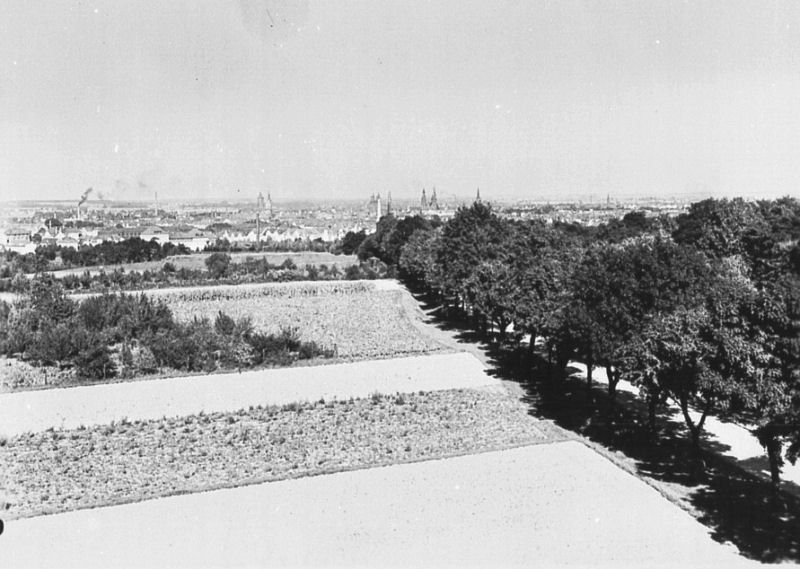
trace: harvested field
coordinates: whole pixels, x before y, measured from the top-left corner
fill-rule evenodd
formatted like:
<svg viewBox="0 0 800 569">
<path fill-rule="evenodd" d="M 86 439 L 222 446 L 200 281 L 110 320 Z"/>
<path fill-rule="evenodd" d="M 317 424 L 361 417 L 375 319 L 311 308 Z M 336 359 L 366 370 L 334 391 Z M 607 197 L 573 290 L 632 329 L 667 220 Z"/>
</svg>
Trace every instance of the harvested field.
<svg viewBox="0 0 800 569">
<path fill-rule="evenodd" d="M 281 283 L 257 285 L 221 287 L 202 287 L 146 292 L 150 295 L 165 299 L 177 319 L 187 321 L 195 317 L 206 317 L 213 320 L 220 310 L 235 318 L 251 317 L 256 328 L 268 333 L 278 333 L 282 327 L 297 327 L 302 341 L 313 341 L 326 348 L 334 349 L 339 357 L 368 358 L 430 352 L 442 349 L 438 343 L 423 335 L 411 324 L 403 302 L 404 290 L 379 290 L 369 281 L 335 281 L 314 283 Z"/>
<path fill-rule="evenodd" d="M 288 405 L 284 407 L 253 408 L 235 413 L 204 414 L 151 421 L 122 422 L 89 428 L 28 434 L 9 439 L 4 446 L 1 479 L 11 504 L 10 517 L 15 518 L 146 499 L 175 494 L 393 463 L 411 461 L 561 439 L 562 431 L 530 416 L 524 404 L 506 395 L 474 390 L 455 390 L 421 394 L 378 396 L 363 399 Z"/>
</svg>

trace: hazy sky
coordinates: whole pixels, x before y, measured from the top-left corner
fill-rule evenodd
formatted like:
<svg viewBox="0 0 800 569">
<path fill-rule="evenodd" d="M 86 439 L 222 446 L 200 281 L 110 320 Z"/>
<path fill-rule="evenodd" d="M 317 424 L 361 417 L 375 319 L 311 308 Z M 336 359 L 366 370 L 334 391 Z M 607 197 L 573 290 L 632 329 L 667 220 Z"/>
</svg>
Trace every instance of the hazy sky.
<svg viewBox="0 0 800 569">
<path fill-rule="evenodd" d="M 277 201 L 293 198 L 353 198 L 391 191 L 395 197 L 417 197 L 423 185 L 444 194 L 503 196 L 527 198 L 572 194 L 653 195 L 679 193 L 770 196 L 800 193 L 800 2 L 710 1 L 423 1 L 137 0 L 1 0 L 0 5 L 0 196 L 4 198 L 77 198 L 87 186 L 119 199 L 186 196 L 246 198 L 268 190 Z"/>
</svg>

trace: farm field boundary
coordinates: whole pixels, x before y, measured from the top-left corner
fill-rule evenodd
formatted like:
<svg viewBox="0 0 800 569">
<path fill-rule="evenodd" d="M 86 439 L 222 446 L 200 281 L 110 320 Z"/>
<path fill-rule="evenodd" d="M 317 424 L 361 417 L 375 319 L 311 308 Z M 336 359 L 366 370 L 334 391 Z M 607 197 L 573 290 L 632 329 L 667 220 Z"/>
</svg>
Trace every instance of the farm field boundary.
<svg viewBox="0 0 800 569">
<path fill-rule="evenodd" d="M 184 377 L 2 394 L 0 398 L 0 435 L 9 437 L 28 432 L 104 424 L 125 419 L 144 420 L 187 415 L 195 413 L 233 411 L 257 405 L 283 405 L 295 402 L 367 397 L 374 393 L 386 394 L 468 388 L 504 389 L 499 381 L 486 373 L 483 365 L 472 354 L 454 353 L 315 366 Z"/>
</svg>

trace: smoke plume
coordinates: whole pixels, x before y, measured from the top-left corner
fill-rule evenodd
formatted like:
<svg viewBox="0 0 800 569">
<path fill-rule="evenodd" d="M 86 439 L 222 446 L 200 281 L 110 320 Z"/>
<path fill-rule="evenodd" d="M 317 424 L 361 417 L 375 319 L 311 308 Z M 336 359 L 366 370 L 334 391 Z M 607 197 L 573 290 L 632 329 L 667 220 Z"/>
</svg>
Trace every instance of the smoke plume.
<svg viewBox="0 0 800 569">
<path fill-rule="evenodd" d="M 78 206 L 82 205 L 83 203 L 87 201 L 89 195 L 92 191 L 91 187 L 86 190 L 83 193 L 78 203 Z"/>
</svg>

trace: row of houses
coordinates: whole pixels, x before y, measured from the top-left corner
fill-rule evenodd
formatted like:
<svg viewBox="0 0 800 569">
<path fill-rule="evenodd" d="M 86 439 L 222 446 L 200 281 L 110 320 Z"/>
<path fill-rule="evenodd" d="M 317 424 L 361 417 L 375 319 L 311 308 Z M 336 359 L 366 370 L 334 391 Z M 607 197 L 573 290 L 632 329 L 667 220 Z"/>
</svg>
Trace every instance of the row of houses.
<svg viewBox="0 0 800 569">
<path fill-rule="evenodd" d="M 82 246 L 93 246 L 110 241 L 115 242 L 136 237 L 149 241 L 155 239 L 160 245 L 170 242 L 176 245 L 184 244 L 190 250 L 201 251 L 211 242 L 216 240 L 214 233 L 191 228 L 179 228 L 165 229 L 157 226 L 118 228 L 52 228 L 42 226 L 38 227 L 16 227 L 0 229 L 0 249 L 25 254 L 35 252 L 37 247 L 52 245 L 59 247 L 77 249 Z"/>
</svg>

